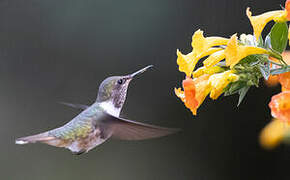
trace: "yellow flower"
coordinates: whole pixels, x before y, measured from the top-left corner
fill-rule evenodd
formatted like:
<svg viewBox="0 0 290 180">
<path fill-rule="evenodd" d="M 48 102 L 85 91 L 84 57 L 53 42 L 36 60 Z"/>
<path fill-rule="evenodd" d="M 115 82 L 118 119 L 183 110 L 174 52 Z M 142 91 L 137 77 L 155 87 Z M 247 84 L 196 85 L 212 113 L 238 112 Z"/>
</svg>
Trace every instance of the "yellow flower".
<svg viewBox="0 0 290 180">
<path fill-rule="evenodd" d="M 230 39 L 219 37 L 206 37 L 206 39 L 203 35 L 203 31 L 199 30 L 197 30 L 192 37 L 192 43 L 193 53 L 197 56 L 198 56 L 209 49 L 214 46 L 226 45 L 229 40 Z"/>
<path fill-rule="evenodd" d="M 196 64 L 194 56 L 192 52 L 186 55 L 182 54 L 178 49 L 177 52 L 177 63 L 179 67 L 179 71 L 182 72 L 183 72 L 187 75 L 186 76 L 190 77 L 192 71 L 193 71 Z"/>
<path fill-rule="evenodd" d="M 290 46 L 290 27 L 289 25 L 288 32 L 288 36 L 289 44 Z"/>
<path fill-rule="evenodd" d="M 229 70 L 222 73 L 219 73 L 211 75 L 209 79 L 209 83 L 211 87 L 211 89 L 210 98 L 215 99 L 216 99 L 222 94 L 225 87 L 231 82 L 237 81 L 239 77 L 235 73 L 234 75 L 233 70 Z"/>
<path fill-rule="evenodd" d="M 218 66 L 213 66 L 208 68 L 203 66 L 203 67 L 198 68 L 197 70 L 192 73 L 194 74 L 192 74 L 194 78 L 196 78 L 205 74 L 207 74 L 211 75 L 217 73 L 222 72 L 224 69 Z"/>
<path fill-rule="evenodd" d="M 219 51 L 218 51 L 210 55 L 207 59 L 203 61 L 204 66 L 207 67 L 211 67 L 213 66 L 222 60 L 225 59 L 225 51 L 223 50 Z"/>
<path fill-rule="evenodd" d="M 231 68 L 235 65 L 241 60 L 249 55 L 258 54 L 268 54 L 270 53 L 266 50 L 262 48 L 250 46 L 240 45 L 238 45 L 237 35 L 235 33 L 230 39 L 225 50 L 226 61 L 226 65 L 231 67 L 229 68 Z"/>
<path fill-rule="evenodd" d="M 273 20 L 277 22 L 283 22 L 287 21 L 287 10 L 279 10 L 267 12 L 260 15 L 254 16 L 252 16 L 252 11 L 251 13 L 249 6 L 246 11 L 246 13 L 252 25 L 255 37 L 256 37 L 256 40 L 258 40 L 263 30 L 267 23 Z"/>
<path fill-rule="evenodd" d="M 184 55 L 178 50 L 177 49 L 177 54 L 178 58 L 177 59 L 177 63 L 179 66 L 179 70 L 180 72 L 184 72 L 186 75 L 186 76 L 190 77 L 192 72 L 194 69 L 199 59 L 204 58 L 202 57 L 208 56 L 208 55 L 221 50 L 221 48 L 210 48 L 203 52 L 198 56 L 197 56 L 192 52 L 186 55 Z"/>
<path fill-rule="evenodd" d="M 267 149 L 271 149 L 275 147 L 279 144 L 281 143 L 286 134 L 290 132 L 290 125 L 282 121 L 277 119 L 273 119 L 269 124 L 268 123 L 261 132 L 260 137 L 260 143 L 263 147 Z"/>
</svg>

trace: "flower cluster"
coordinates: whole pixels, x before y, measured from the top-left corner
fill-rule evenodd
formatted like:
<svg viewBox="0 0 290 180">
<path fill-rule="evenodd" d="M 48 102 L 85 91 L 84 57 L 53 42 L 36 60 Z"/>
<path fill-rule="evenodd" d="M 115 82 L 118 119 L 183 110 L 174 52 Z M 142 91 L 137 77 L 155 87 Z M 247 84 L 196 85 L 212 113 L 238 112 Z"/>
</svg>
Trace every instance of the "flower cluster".
<svg viewBox="0 0 290 180">
<path fill-rule="evenodd" d="M 290 72 L 286 72 L 281 74 L 275 75 L 275 80 L 271 83 L 273 84 L 280 83 L 282 87 L 282 92 L 278 94 L 273 96 L 269 104 L 269 106 L 271 110 L 271 114 L 274 118 L 273 119 L 262 131 L 260 137 L 260 142 L 263 147 L 270 149 L 276 147 L 279 143 L 283 142 L 288 143 L 290 142 Z M 286 50 L 283 54 L 283 60 L 284 58 L 286 63 L 290 64 L 290 52 Z"/>
<path fill-rule="evenodd" d="M 254 86 L 258 87 L 260 78 L 264 78 L 273 84 L 278 79 L 283 88 L 283 92 L 273 97 L 269 105 L 273 117 L 280 120 L 279 122 L 289 123 L 289 135 L 290 133 L 290 67 L 285 61 L 282 54 L 285 51 L 290 33 L 288 35 L 288 27 L 287 23 L 290 19 L 290 0 L 286 0 L 285 8 L 281 10 L 267 12 L 259 15 L 253 16 L 249 8 L 246 9 L 246 14 L 253 28 L 253 35 L 241 34 L 239 37 L 235 34 L 228 38 L 214 36 L 210 37 L 205 37 L 202 30 L 198 30 L 193 33 L 191 45 L 193 50 L 188 54 L 184 54 L 177 50 L 177 63 L 179 67 L 179 71 L 185 73 L 186 78 L 182 83 L 183 90 L 180 88 L 175 88 L 175 94 L 184 102 L 185 106 L 191 110 L 195 116 L 198 109 L 208 95 L 212 99 L 217 99 L 222 93 L 226 96 L 235 94 L 239 94 L 239 100 L 238 104 L 240 104 L 250 87 Z M 262 144 L 266 144 L 269 139 L 269 129 L 280 129 L 274 124 L 279 124 L 274 121 L 270 128 L 266 127 L 261 136 L 261 140 Z M 263 40 L 262 33 L 266 24 L 273 20 L 275 23 L 268 35 Z M 202 61 L 203 66 L 196 69 L 197 63 Z M 278 134 L 276 134 L 276 143 L 278 138 Z"/>
</svg>

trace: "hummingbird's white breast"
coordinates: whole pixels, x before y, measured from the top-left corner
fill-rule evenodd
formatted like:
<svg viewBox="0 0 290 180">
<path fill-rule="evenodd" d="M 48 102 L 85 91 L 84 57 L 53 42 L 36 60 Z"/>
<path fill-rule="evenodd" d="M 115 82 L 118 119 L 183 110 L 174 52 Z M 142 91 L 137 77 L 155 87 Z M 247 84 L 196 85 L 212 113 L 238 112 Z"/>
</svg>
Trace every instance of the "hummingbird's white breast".
<svg viewBox="0 0 290 180">
<path fill-rule="evenodd" d="M 102 107 L 107 113 L 116 117 L 119 117 L 121 109 L 122 108 L 116 108 L 113 103 L 112 101 L 107 101 L 99 103 L 100 107 Z"/>
</svg>

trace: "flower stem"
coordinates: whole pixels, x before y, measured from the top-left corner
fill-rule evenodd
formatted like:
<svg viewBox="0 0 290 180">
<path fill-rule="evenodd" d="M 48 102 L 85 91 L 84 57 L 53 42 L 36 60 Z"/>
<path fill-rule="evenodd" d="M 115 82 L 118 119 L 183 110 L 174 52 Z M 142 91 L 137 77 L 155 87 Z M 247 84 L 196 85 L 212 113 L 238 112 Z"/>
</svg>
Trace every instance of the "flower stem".
<svg viewBox="0 0 290 180">
<path fill-rule="evenodd" d="M 280 66 L 284 66 L 284 65 L 273 61 L 269 60 L 270 63 Z"/>
</svg>

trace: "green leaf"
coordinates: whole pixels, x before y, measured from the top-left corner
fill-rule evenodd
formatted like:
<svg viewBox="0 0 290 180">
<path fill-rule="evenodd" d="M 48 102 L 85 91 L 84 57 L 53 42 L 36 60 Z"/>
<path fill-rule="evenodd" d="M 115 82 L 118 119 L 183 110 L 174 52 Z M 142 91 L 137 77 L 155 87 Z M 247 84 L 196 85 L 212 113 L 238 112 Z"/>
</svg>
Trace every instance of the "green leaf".
<svg viewBox="0 0 290 180">
<path fill-rule="evenodd" d="M 227 96 L 232 95 L 236 93 L 238 93 L 239 90 L 247 85 L 246 82 L 240 81 L 235 81 L 237 82 L 233 82 L 229 84 L 225 90 L 224 96 Z"/>
<path fill-rule="evenodd" d="M 251 86 L 247 86 L 243 87 L 243 88 L 239 90 L 239 98 L 238 105 L 237 105 L 238 107 L 244 98 L 250 87 Z"/>
<path fill-rule="evenodd" d="M 276 23 L 275 23 L 270 32 L 270 36 L 272 49 L 273 49 L 281 53 L 286 49 L 288 38 L 288 27 L 286 22 L 278 22 Z"/>
</svg>

